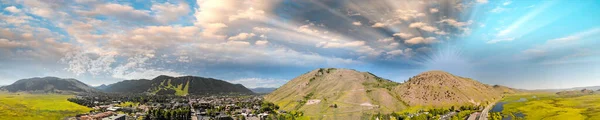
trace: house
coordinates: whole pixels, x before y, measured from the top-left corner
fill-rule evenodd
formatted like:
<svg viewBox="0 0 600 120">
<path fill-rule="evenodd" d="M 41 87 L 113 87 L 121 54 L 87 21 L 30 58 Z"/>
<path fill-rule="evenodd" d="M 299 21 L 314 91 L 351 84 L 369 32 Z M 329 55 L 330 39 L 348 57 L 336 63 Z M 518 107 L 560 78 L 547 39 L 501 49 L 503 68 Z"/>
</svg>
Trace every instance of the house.
<svg viewBox="0 0 600 120">
<path fill-rule="evenodd" d="M 126 115 L 124 114 L 115 114 L 117 115 L 113 115 L 108 117 L 103 118 L 102 120 L 126 120 Z"/>
</svg>

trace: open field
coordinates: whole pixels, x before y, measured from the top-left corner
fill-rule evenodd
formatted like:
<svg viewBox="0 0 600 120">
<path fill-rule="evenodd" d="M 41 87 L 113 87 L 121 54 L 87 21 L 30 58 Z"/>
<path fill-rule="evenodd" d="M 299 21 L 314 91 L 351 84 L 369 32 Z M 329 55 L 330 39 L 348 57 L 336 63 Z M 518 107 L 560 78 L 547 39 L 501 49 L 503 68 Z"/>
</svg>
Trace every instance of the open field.
<svg viewBox="0 0 600 120">
<path fill-rule="evenodd" d="M 505 103 L 501 112 L 505 117 L 516 117 L 520 116 L 526 119 L 535 119 L 558 120 L 570 119 L 575 120 L 600 120 L 600 94 L 577 95 L 575 96 L 560 96 L 553 93 L 534 93 L 530 94 L 521 94 L 511 95 L 504 98 L 501 102 L 505 102 Z"/>
<path fill-rule="evenodd" d="M 68 98 L 72 97 L 72 95 L 45 94 L 38 94 L 16 93 L 12 93 L 0 92 L 0 120 L 31 120 L 35 119 L 42 120 L 54 120 L 63 119 L 66 117 L 75 116 L 76 114 L 89 112 L 92 109 L 67 101 Z"/>
</svg>

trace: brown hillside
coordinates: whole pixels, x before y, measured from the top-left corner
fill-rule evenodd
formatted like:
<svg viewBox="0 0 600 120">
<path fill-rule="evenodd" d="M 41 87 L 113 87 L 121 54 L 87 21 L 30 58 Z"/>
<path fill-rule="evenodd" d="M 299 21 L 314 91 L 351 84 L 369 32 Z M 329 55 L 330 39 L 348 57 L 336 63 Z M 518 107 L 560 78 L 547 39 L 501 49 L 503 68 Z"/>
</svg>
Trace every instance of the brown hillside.
<svg viewBox="0 0 600 120">
<path fill-rule="evenodd" d="M 265 96 L 265 100 L 273 102 L 280 106 L 284 110 L 295 110 L 304 111 L 306 115 L 316 117 L 328 116 L 332 119 L 341 119 L 334 116 L 347 116 L 357 115 L 351 118 L 360 117 L 362 112 L 377 113 L 375 112 L 389 113 L 406 108 L 405 104 L 401 101 L 396 94 L 391 91 L 398 83 L 378 77 L 368 72 L 359 72 L 354 70 L 329 68 L 322 68 L 314 70 L 295 78 L 271 93 Z M 337 105 L 337 108 L 329 107 L 332 105 Z"/>
<path fill-rule="evenodd" d="M 394 89 L 403 101 L 412 106 L 435 106 L 439 107 L 457 105 L 472 105 L 485 104 L 490 100 L 501 98 L 503 92 L 497 91 L 494 87 L 483 84 L 469 78 L 465 78 L 453 75 L 449 73 L 441 71 L 428 71 L 430 72 L 425 72 L 411 78 L 407 81 Z M 498 86 L 497 90 L 506 90 Z"/>
</svg>

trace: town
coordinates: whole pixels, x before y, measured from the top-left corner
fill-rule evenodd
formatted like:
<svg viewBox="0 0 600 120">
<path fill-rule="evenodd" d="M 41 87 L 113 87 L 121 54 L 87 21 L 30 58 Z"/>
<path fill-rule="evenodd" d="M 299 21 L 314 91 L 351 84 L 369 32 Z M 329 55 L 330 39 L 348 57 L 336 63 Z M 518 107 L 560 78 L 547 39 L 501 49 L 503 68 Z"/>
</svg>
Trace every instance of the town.
<svg viewBox="0 0 600 120">
<path fill-rule="evenodd" d="M 88 113 L 67 118 L 71 120 L 152 120 L 169 120 L 173 119 L 182 120 L 229 120 L 238 119 L 257 120 L 286 118 L 295 118 L 303 114 L 295 111 L 289 112 L 281 110 L 275 104 L 263 101 L 263 98 L 259 95 L 231 94 L 207 95 L 198 96 L 194 95 L 186 96 L 162 95 L 140 94 L 126 94 L 104 93 L 88 93 L 84 94 L 80 94 L 73 98 L 67 100 L 87 107 L 94 108 Z"/>
</svg>

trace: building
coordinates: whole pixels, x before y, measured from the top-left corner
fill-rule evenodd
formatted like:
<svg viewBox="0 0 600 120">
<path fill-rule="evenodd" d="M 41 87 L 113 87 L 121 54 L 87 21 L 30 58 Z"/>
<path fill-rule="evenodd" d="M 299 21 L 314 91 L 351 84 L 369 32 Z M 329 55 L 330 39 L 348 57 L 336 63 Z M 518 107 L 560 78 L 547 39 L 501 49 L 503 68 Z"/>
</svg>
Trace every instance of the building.
<svg viewBox="0 0 600 120">
<path fill-rule="evenodd" d="M 124 114 L 116 114 L 118 115 L 114 115 L 107 117 L 106 117 L 101 120 L 126 120 L 126 115 Z"/>
</svg>

